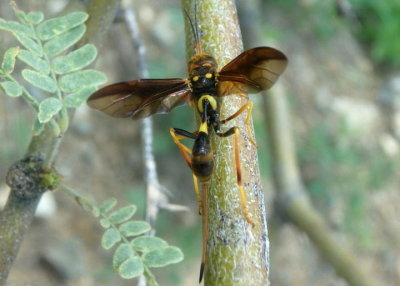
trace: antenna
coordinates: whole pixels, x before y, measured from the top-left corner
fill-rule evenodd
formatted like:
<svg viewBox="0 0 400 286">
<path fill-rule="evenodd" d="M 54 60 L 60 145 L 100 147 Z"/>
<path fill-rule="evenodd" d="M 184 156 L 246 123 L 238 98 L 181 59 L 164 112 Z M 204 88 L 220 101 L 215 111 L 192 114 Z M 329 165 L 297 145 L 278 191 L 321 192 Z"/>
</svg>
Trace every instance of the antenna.
<svg viewBox="0 0 400 286">
<path fill-rule="evenodd" d="M 194 18 L 195 22 L 194 24 L 189 14 L 185 8 L 184 11 L 184 12 L 189 21 L 193 35 L 195 41 L 195 45 L 196 55 L 198 55 L 202 54 L 202 51 L 200 43 L 200 38 L 198 30 L 197 21 L 197 1 L 195 1 L 194 14 L 195 12 Z"/>
</svg>

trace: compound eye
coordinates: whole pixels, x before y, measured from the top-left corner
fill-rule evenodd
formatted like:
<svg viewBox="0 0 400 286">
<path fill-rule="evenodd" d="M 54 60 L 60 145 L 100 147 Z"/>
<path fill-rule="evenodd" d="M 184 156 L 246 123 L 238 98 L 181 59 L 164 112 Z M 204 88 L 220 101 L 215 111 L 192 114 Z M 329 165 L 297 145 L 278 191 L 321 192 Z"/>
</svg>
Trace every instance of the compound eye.
<svg viewBox="0 0 400 286">
<path fill-rule="evenodd" d="M 205 77 L 209 79 L 212 78 L 212 74 L 210 73 L 206 73 Z"/>
<path fill-rule="evenodd" d="M 195 82 L 199 80 L 199 76 L 195 76 L 192 78 L 192 82 L 193 81 Z"/>
</svg>

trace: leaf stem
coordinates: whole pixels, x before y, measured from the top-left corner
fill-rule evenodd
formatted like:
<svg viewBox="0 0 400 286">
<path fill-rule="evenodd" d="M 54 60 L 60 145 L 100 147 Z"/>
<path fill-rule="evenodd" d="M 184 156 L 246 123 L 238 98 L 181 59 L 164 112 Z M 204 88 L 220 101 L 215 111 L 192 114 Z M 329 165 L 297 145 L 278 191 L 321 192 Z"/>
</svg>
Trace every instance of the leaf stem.
<svg viewBox="0 0 400 286">
<path fill-rule="evenodd" d="M 21 86 L 23 92 L 22 95 L 23 97 L 27 102 L 30 105 L 38 112 L 39 108 L 39 104 L 37 100 L 30 94 L 24 86 L 19 84 L 19 82 L 10 74 L 8 74 L 4 76 L 7 80 L 11 81 Z"/>
<path fill-rule="evenodd" d="M 23 85 L 19 84 L 19 83 L 11 74 L 8 74 L 4 75 L 4 78 L 21 86 L 22 90 L 22 96 L 27 103 L 33 107 L 36 112 L 39 112 L 39 103 L 29 92 Z M 54 119 L 53 119 L 49 121 L 49 123 L 53 131 L 55 136 L 59 136 L 59 131 L 60 129 L 57 123 Z"/>
<path fill-rule="evenodd" d="M 94 209 L 98 209 L 98 208 L 94 202 L 82 196 L 76 191 L 72 188 L 64 184 L 60 184 L 59 190 L 71 197 L 76 201 L 85 209 L 85 205 L 86 206 L 93 212 Z M 146 279 L 150 286 L 158 286 L 158 284 L 154 276 L 150 270 L 146 265 L 142 265 L 144 266 L 144 271 L 143 275 L 147 278 Z M 119 233 L 121 238 L 124 243 L 129 244 L 130 244 L 129 239 L 120 232 L 118 226 L 115 224 L 110 222 L 110 227 Z M 100 212 L 99 214 L 101 218 L 106 219 L 108 219 L 108 215 L 106 213 Z M 138 257 L 140 256 L 139 252 L 138 254 L 133 248 L 133 250 Z"/>
<path fill-rule="evenodd" d="M 156 280 L 153 274 L 150 270 L 145 264 L 144 266 L 144 275 L 146 278 L 147 282 L 149 282 L 149 286 L 159 286 L 159 285 Z"/>
<path fill-rule="evenodd" d="M 67 110 L 64 104 L 62 108 L 58 114 L 58 123 L 60 134 L 57 135 L 63 134 L 67 131 L 69 124 L 69 118 Z M 37 32 L 33 24 L 30 24 L 31 29 L 34 31 L 34 39 L 40 48 L 43 54 L 43 58 L 47 63 L 50 67 L 52 67 L 51 61 L 47 53 L 45 53 L 43 45 L 41 39 L 38 37 Z M 63 103 L 63 99 L 62 92 L 59 86 L 56 74 L 53 69 L 53 68 L 50 68 L 50 77 L 56 84 L 56 89 L 55 94 L 58 99 Z"/>
</svg>

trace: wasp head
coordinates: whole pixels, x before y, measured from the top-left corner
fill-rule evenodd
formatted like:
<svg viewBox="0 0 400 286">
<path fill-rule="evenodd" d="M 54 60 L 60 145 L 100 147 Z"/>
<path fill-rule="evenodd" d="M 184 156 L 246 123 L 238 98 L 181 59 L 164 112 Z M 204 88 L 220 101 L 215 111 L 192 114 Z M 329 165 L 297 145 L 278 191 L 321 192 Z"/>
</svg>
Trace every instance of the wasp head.
<svg viewBox="0 0 400 286">
<path fill-rule="evenodd" d="M 214 58 L 208 55 L 203 54 L 201 55 L 197 55 L 192 58 L 189 62 L 188 68 L 189 70 L 189 78 L 191 82 L 193 89 L 199 89 L 197 90 L 213 87 L 215 87 L 216 83 L 216 75 L 217 65 Z"/>
</svg>

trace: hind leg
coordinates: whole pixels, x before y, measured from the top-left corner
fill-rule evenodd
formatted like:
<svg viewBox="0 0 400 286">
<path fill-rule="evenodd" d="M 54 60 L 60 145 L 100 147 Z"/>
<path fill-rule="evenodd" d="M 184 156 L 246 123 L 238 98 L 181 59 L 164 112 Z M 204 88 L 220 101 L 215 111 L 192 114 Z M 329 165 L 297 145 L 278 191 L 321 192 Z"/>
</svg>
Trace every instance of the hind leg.
<svg viewBox="0 0 400 286">
<path fill-rule="evenodd" d="M 227 137 L 233 135 L 234 135 L 234 144 L 235 160 L 237 179 L 238 188 L 240 201 L 245 220 L 254 227 L 255 225 L 253 221 L 250 216 L 247 205 L 247 199 L 244 190 L 242 182 L 241 168 L 240 164 L 239 147 L 239 131 L 238 127 L 233 127 L 223 133 L 217 133 L 218 136 L 223 137 Z"/>
<path fill-rule="evenodd" d="M 177 145 L 186 163 L 189 167 L 191 169 L 192 169 L 191 162 L 191 155 L 192 153 L 190 149 L 179 141 L 184 138 L 195 139 L 196 135 L 185 130 L 176 128 L 171 128 L 170 131 L 171 137 L 172 135 L 173 140 Z M 198 205 L 198 213 L 201 214 L 202 206 L 202 202 L 201 197 L 198 186 L 197 178 L 192 171 L 193 181 L 193 183 L 195 192 Z"/>
</svg>

